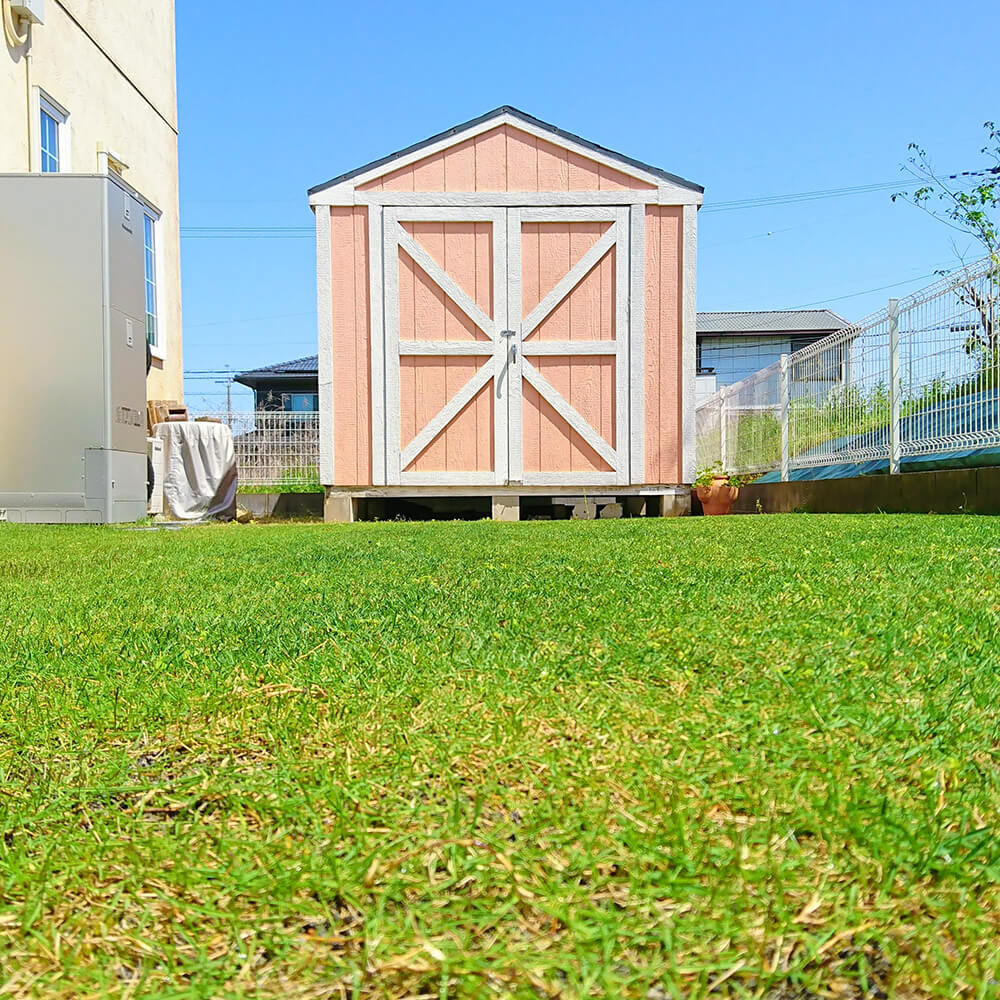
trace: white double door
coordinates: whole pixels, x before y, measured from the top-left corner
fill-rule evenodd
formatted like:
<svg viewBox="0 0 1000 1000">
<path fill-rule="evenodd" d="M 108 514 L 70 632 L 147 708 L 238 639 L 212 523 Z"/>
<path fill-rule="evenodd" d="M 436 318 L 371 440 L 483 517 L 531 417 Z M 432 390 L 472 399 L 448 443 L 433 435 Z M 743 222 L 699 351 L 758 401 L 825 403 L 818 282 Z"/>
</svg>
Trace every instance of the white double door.
<svg viewBox="0 0 1000 1000">
<path fill-rule="evenodd" d="M 374 364 L 375 479 L 394 485 L 607 485 L 629 483 L 629 211 L 626 206 L 579 207 L 385 207 L 382 211 L 382 365 Z M 384 441 L 378 437 L 378 409 L 383 411 Z"/>
</svg>

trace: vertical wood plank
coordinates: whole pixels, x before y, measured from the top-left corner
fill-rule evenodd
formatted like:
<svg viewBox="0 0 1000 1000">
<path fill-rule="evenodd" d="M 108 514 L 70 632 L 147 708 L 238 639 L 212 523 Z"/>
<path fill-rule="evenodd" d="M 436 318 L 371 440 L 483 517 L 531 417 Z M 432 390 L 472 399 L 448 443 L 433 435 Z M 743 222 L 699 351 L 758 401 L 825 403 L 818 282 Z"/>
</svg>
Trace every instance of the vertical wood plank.
<svg viewBox="0 0 1000 1000">
<path fill-rule="evenodd" d="M 683 206 L 682 269 L 682 344 L 681 379 L 683 388 L 681 402 L 681 418 L 683 430 L 683 457 L 679 480 L 686 483 L 694 482 L 696 471 L 695 396 L 696 374 L 696 285 L 697 241 L 697 206 Z"/>
<path fill-rule="evenodd" d="M 537 191 L 565 191 L 569 189 L 568 151 L 542 140 L 536 140 L 537 174 Z"/>
<path fill-rule="evenodd" d="M 506 127 L 502 126 L 476 137 L 475 142 L 475 191 L 502 191 L 506 189 L 507 175 L 506 142 Z"/>
<path fill-rule="evenodd" d="M 334 368 L 333 373 L 334 485 L 354 485 L 357 480 L 357 444 L 358 438 L 356 372 L 357 368 L 354 224 L 352 207 L 331 207 L 331 260 L 335 263 L 332 269 L 332 323 Z"/>
<path fill-rule="evenodd" d="M 507 165 L 506 191 L 538 191 L 538 158 L 535 137 L 515 129 L 508 129 L 506 133 Z"/>
<path fill-rule="evenodd" d="M 567 151 L 568 177 L 568 189 L 573 191 L 600 190 L 600 178 L 597 164 L 571 151 Z"/>
<path fill-rule="evenodd" d="M 368 485 L 372 484 L 372 386 L 371 382 L 372 332 L 370 299 L 369 295 L 370 281 L 368 223 L 368 209 L 357 205 L 353 211 L 354 232 L 355 330 L 356 383 L 355 392 L 356 414 L 355 419 L 358 432 L 356 447 L 356 485 Z"/>
<path fill-rule="evenodd" d="M 475 191 L 475 142 L 473 138 L 460 143 L 448 150 L 445 159 L 445 191 L 468 192 Z"/>
</svg>

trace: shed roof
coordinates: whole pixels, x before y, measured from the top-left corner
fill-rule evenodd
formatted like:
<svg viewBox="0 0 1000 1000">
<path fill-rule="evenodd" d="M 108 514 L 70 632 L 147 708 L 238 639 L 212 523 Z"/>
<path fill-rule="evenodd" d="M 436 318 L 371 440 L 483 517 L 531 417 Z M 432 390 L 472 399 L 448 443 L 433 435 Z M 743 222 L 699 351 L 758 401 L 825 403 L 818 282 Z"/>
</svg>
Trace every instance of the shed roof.
<svg viewBox="0 0 1000 1000">
<path fill-rule="evenodd" d="M 508 116 L 549 133 L 558 140 L 567 141 L 614 159 L 629 167 L 637 169 L 698 193 L 704 193 L 704 188 L 679 176 L 602 146 L 536 118 L 510 105 L 505 105 L 463 123 L 333 178 L 308 190 L 310 196 L 333 186 L 384 166 L 389 168 L 396 160 L 453 137 L 457 143 L 464 133 L 483 125 L 492 119 Z"/>
<path fill-rule="evenodd" d="M 833 332 L 851 325 L 845 318 L 829 309 L 800 309 L 789 310 L 698 312 L 696 329 L 699 335 L 714 334 L 741 334 L 803 332 Z"/>
</svg>

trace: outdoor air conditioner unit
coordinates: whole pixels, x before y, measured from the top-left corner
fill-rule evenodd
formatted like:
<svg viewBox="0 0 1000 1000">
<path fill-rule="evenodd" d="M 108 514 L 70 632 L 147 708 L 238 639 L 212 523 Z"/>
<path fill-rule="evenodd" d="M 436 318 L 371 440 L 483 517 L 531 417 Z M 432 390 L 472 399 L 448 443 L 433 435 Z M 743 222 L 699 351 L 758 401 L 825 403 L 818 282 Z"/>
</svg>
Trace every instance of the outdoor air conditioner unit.
<svg viewBox="0 0 1000 1000">
<path fill-rule="evenodd" d="M 44 25 L 44 10 L 45 0 L 12 0 L 11 5 L 11 9 L 13 14 L 29 21 L 33 24 Z"/>
</svg>

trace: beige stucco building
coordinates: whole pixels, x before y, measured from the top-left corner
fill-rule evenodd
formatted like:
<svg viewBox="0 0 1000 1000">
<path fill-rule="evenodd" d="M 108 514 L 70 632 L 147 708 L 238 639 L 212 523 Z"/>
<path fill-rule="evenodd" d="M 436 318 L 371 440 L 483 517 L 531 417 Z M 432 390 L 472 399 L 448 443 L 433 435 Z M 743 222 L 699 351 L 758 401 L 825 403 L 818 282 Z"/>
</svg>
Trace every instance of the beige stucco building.
<svg viewBox="0 0 1000 1000">
<path fill-rule="evenodd" d="M 174 0 L 2 0 L 4 46 L 0 58 L 0 174 L 28 172 L 100 173 L 115 170 L 151 204 L 144 225 L 147 248 L 147 332 L 154 358 L 147 389 L 149 398 L 183 399 L 178 187 L 178 167 Z"/>
</svg>

